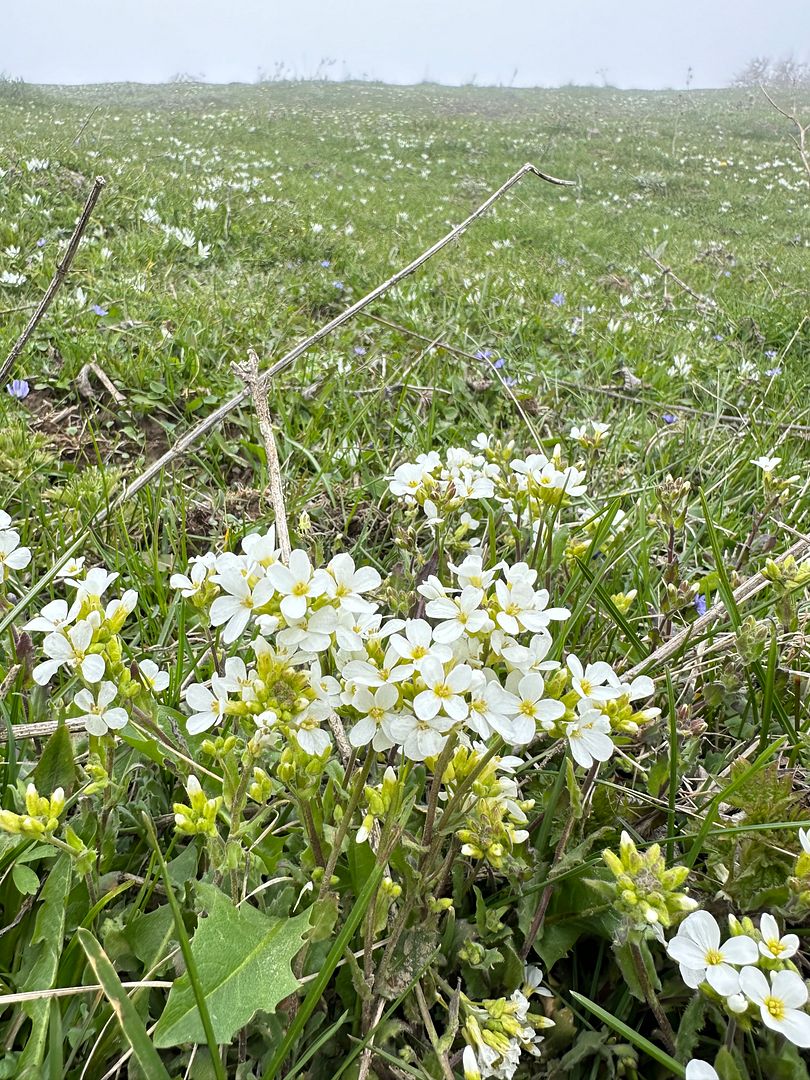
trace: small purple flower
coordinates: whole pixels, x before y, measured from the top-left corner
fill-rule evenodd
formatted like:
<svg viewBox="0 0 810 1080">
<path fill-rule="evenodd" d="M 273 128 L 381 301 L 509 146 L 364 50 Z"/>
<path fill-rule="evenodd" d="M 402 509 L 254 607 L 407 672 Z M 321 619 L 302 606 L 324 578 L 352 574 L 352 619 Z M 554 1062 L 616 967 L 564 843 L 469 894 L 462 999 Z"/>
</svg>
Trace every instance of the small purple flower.
<svg viewBox="0 0 810 1080">
<path fill-rule="evenodd" d="M 498 370 L 502 369 L 506 364 L 506 360 L 503 358 L 499 358 L 494 362 L 493 367 Z"/>
<path fill-rule="evenodd" d="M 484 349 L 482 350 L 478 350 L 474 355 L 475 359 L 480 359 L 489 360 L 493 355 L 493 351 L 490 349 Z"/>
<path fill-rule="evenodd" d="M 37 240 L 36 245 L 39 249 L 40 248 L 44 247 L 46 243 L 46 238 L 42 237 Z"/>
<path fill-rule="evenodd" d="M 767 359 L 773 359 L 777 354 L 776 350 L 766 350 L 764 354 Z"/>
<path fill-rule="evenodd" d="M 518 377 L 508 376 L 503 379 L 504 385 L 508 387 L 512 387 L 518 384 L 519 380 Z"/>
<path fill-rule="evenodd" d="M 568 265 L 568 261 L 563 257 L 558 257 L 556 261 L 557 261 L 557 265 L 563 267 Z"/>
<path fill-rule="evenodd" d="M 345 287 L 343 282 L 339 280 L 335 280 L 333 283 L 334 288 L 339 291 L 343 291 Z"/>
<path fill-rule="evenodd" d="M 662 417 L 666 424 L 671 424 L 676 422 L 677 418 L 674 414 L 670 413 L 665 413 Z"/>
<path fill-rule="evenodd" d="M 366 355 L 367 350 L 361 346 L 356 346 L 353 350 L 354 354 L 358 356 L 362 356 Z"/>
<path fill-rule="evenodd" d="M 777 367 L 775 368 L 767 369 L 764 373 L 769 377 L 776 377 L 782 373 L 782 367 Z"/>
<path fill-rule="evenodd" d="M 7 392 L 13 397 L 19 400 L 22 400 L 27 397 L 30 391 L 29 383 L 24 379 L 13 379 L 7 386 Z"/>
<path fill-rule="evenodd" d="M 707 601 L 705 596 L 699 594 L 694 597 L 694 607 L 698 615 L 701 616 L 705 614 L 707 609 Z"/>
<path fill-rule="evenodd" d="M 109 312 L 99 304 L 93 304 L 91 308 L 93 313 L 100 317 L 106 316 Z"/>
<path fill-rule="evenodd" d="M 323 259 L 320 263 L 321 267 L 325 268 L 329 268 L 331 264 L 330 260 L 328 259 Z"/>
<path fill-rule="evenodd" d="M 723 335 L 722 335 L 718 333 L 714 335 L 714 339 L 715 341 L 722 342 L 724 339 Z"/>
<path fill-rule="evenodd" d="M 563 306 L 565 299 L 564 294 L 559 292 L 555 292 L 551 298 L 551 304 L 557 307 Z"/>
</svg>

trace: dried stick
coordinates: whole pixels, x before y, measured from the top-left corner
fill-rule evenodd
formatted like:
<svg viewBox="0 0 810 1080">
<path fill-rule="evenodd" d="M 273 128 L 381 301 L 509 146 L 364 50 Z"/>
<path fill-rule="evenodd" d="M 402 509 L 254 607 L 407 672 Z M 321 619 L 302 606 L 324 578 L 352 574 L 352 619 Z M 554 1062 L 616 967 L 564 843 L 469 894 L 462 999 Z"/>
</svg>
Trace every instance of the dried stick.
<svg viewBox="0 0 810 1080">
<path fill-rule="evenodd" d="M 246 363 L 232 365 L 233 369 L 245 383 L 252 399 L 265 448 L 267 464 L 269 493 L 275 516 L 276 534 L 283 562 L 288 563 L 291 551 L 291 547 L 280 466 L 274 432 L 267 399 L 267 390 L 261 384 L 259 372 L 259 359 L 254 349 L 250 348 L 248 352 L 248 359 Z"/>
<path fill-rule="evenodd" d="M 718 306 L 715 300 L 700 294 L 694 290 L 685 282 L 674 273 L 671 267 L 664 265 L 651 251 L 644 249 L 643 254 L 653 262 L 658 268 L 664 278 L 665 282 L 667 278 L 671 278 L 680 288 L 698 302 L 712 308 L 716 308 Z"/>
<path fill-rule="evenodd" d="M 0 634 L 15 621 L 28 605 L 50 582 L 64 563 L 78 550 L 91 530 L 96 529 L 142 488 L 146 486 L 169 465 L 214 429 L 250 395 L 246 388 L 235 395 L 177 440 L 169 450 L 151 464 L 108 505 L 98 510 L 81 530 L 70 538 L 65 549 L 49 571 L 39 579 L 0 621 Z M 403 279 L 413 273 L 451 242 L 457 239 L 500 198 L 529 173 L 555 185 L 572 187 L 575 182 L 552 177 L 527 162 L 462 222 L 406 266 L 295 347 L 267 370 L 260 378 L 259 385 L 264 389 L 275 376 L 289 367 L 305 352 L 341 326 Z"/>
<path fill-rule="evenodd" d="M 103 177 L 97 176 L 64 254 L 55 271 L 46 291 L 24 330 L 14 345 L 0 369 L 0 385 L 4 382 L 21 352 L 42 318 L 47 311 L 54 297 L 64 280 L 77 251 L 81 239 L 97 201 L 106 182 Z"/>
<path fill-rule="evenodd" d="M 622 674 L 623 679 L 631 679 L 643 672 L 662 663 L 679 652 L 690 639 L 698 636 L 716 622 L 728 615 L 728 610 L 721 600 L 719 601 L 693 623 L 637 664 Z M 760 572 L 746 579 L 733 592 L 734 604 L 741 604 L 756 595 L 769 584 L 769 580 Z M 790 558 L 799 559 L 810 552 L 810 540 L 801 539 L 776 560 L 777 565 Z"/>
</svg>

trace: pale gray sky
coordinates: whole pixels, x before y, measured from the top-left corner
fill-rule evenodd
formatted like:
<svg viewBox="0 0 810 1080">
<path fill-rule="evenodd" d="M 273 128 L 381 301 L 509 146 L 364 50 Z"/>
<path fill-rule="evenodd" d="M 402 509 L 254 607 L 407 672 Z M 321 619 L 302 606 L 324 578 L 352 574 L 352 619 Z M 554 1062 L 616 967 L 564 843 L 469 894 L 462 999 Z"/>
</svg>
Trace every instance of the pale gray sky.
<svg viewBox="0 0 810 1080">
<path fill-rule="evenodd" d="M 69 83 L 123 81 L 164 82 L 177 71 L 200 75 L 213 82 L 253 81 L 259 68 L 271 71 L 277 61 L 299 75 L 312 75 L 323 57 L 336 60 L 331 76 L 364 75 L 385 81 L 408 83 L 427 78 L 442 82 L 509 83 L 516 68 L 515 85 L 554 85 L 566 82 L 601 82 L 601 68 L 620 87 L 683 87 L 690 64 L 694 70 L 694 86 L 721 86 L 751 56 L 761 54 L 810 60 L 810 0 L 107 0 L 4 0 L 0 41 L 0 70 L 33 82 Z"/>
</svg>

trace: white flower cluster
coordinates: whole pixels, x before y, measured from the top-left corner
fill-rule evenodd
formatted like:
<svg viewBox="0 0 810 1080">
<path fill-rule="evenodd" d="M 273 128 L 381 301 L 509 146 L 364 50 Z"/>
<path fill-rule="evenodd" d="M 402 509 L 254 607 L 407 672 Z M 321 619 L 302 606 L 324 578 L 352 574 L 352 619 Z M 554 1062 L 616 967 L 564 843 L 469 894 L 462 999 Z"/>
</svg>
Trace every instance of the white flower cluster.
<svg viewBox="0 0 810 1080">
<path fill-rule="evenodd" d="M 9 579 L 11 571 L 17 571 L 25 568 L 31 562 L 31 552 L 29 548 L 20 546 L 20 534 L 12 527 L 12 520 L 6 512 L 0 510 L 0 585 Z"/>
<path fill-rule="evenodd" d="M 789 959 L 799 950 L 799 938 L 793 934 L 781 935 L 776 918 L 766 913 L 761 916 L 758 930 L 751 925 L 743 927 L 735 919 L 732 924 L 732 935 L 723 943 L 718 923 L 708 911 L 699 910 L 688 915 L 668 944 L 667 952 L 679 965 L 681 976 L 688 987 L 696 989 L 706 985 L 725 1001 L 730 1014 L 758 1013 L 765 1026 L 781 1034 L 798 1047 L 810 1047 L 810 1016 L 803 1010 L 808 1000 L 808 988 Z"/>
<path fill-rule="evenodd" d="M 524 984 L 508 998 L 477 1003 L 462 995 L 461 1002 L 465 1017 L 463 1032 L 466 1042 L 462 1059 L 465 1080 L 486 1080 L 491 1077 L 497 1080 L 511 1080 L 517 1070 L 523 1051 L 537 1057 L 540 1053 L 539 1046 L 543 1039 L 536 1029 L 546 1029 L 554 1026 L 554 1021 L 539 1013 L 531 1013 L 530 997 L 536 994 L 543 997 L 552 997 L 551 992 L 542 985 L 542 969 L 529 965 L 524 968 Z"/>
<path fill-rule="evenodd" d="M 86 685 L 75 693 L 72 703 L 73 715 L 83 720 L 89 735 L 102 736 L 125 727 L 129 720 L 129 713 L 122 705 L 144 691 L 158 693 L 169 685 L 169 675 L 151 660 L 141 660 L 138 666 L 138 681 L 133 678 L 124 659 L 119 634 L 127 618 L 137 606 L 138 593 L 127 589 L 121 597 L 105 602 L 101 599 L 119 575 L 100 566 L 85 569 L 83 557 L 63 565 L 57 575 L 74 593 L 70 605 L 65 599 L 56 599 L 46 604 L 39 614 L 23 627 L 29 633 L 43 633 L 42 650 L 47 658 L 33 669 L 33 679 L 39 685 L 46 685 L 60 670 L 71 676 L 78 676 Z"/>
<path fill-rule="evenodd" d="M 356 749 L 370 744 L 376 752 L 398 747 L 414 762 L 439 755 L 452 732 L 463 746 L 497 733 L 509 746 L 526 745 L 540 734 L 568 740 L 574 760 L 586 767 L 612 756 L 614 731 L 632 732 L 658 710 L 635 711 L 632 703 L 653 693 L 653 681 L 643 676 L 626 685 L 604 661 L 584 667 L 575 656 L 568 656 L 566 669 L 547 657 L 552 645 L 549 624 L 568 618 L 567 609 L 550 607 L 548 591 L 536 588 L 537 573 L 524 562 L 485 569 L 481 554 L 469 554 L 460 565 L 449 564 L 455 584 L 447 587 L 433 575 L 419 586 L 425 615 L 412 619 L 386 618 L 367 596 L 382 583 L 374 568 L 357 568 L 348 553 L 335 556 L 325 568 L 314 568 L 304 550 L 294 550 L 284 566 L 272 530 L 244 538 L 241 553 L 208 554 L 195 558 L 185 574 L 174 574 L 170 583 L 206 613 L 212 627 L 223 627 L 222 642 L 229 646 L 250 627 L 255 663 L 248 667 L 241 656 L 232 656 L 208 684 L 191 684 L 186 690 L 190 733 L 200 733 L 229 716 L 251 716 L 260 727 L 285 729 L 308 754 L 323 754 L 330 745 L 329 733 L 319 726 L 337 712 L 347 724 L 349 741 Z M 543 678 L 547 672 L 554 672 L 553 691 Z"/>
<path fill-rule="evenodd" d="M 502 507 L 513 522 L 531 527 L 535 533 L 542 525 L 545 509 L 562 505 L 586 493 L 585 472 L 576 466 L 563 464 L 560 445 L 556 445 L 550 457 L 542 453 L 530 454 L 524 458 L 512 457 L 514 443 L 502 444 L 482 432 L 474 439 L 472 451 L 462 447 L 449 447 L 443 458 L 435 451 L 419 455 L 415 462 L 399 465 L 389 479 L 389 492 L 411 505 L 422 507 L 430 527 L 436 527 L 444 523 L 448 515 L 472 501 L 492 499 Z M 465 510 L 462 522 L 472 533 L 480 523 Z"/>
</svg>

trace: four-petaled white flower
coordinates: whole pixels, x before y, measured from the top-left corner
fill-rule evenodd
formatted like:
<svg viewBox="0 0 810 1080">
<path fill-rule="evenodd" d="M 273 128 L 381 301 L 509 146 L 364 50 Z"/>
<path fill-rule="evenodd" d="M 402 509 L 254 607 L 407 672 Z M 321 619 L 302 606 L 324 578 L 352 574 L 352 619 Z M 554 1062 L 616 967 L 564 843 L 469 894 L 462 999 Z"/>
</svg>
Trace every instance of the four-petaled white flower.
<svg viewBox="0 0 810 1080">
<path fill-rule="evenodd" d="M 9 577 L 9 571 L 17 571 L 25 568 L 31 560 L 31 552 L 29 548 L 20 546 L 20 537 L 16 530 L 9 529 L 0 532 L 0 583 L 4 582 Z"/>
<path fill-rule="evenodd" d="M 286 620 L 293 621 L 303 618 L 307 612 L 308 602 L 323 594 L 329 588 L 330 576 L 323 570 L 313 570 L 309 557 L 302 549 L 296 549 L 291 552 L 287 566 L 279 562 L 270 566 L 267 571 L 267 579 L 283 598 L 280 604 L 281 612 Z"/>
<path fill-rule="evenodd" d="M 420 720 L 430 720 L 442 711 L 454 721 L 462 721 L 468 715 L 468 704 L 463 695 L 470 687 L 472 676 L 472 668 L 461 663 L 446 674 L 443 665 L 432 655 L 423 661 L 420 668 L 420 676 L 426 685 L 426 689 L 417 694 L 413 703 L 414 711 Z"/>
<path fill-rule="evenodd" d="M 588 665 L 584 668 L 578 657 L 573 654 L 569 654 L 566 663 L 571 676 L 572 687 L 580 698 L 589 698 L 594 701 L 608 701 L 620 695 L 619 681 L 610 665 L 601 661 Z"/>
<path fill-rule="evenodd" d="M 145 659 L 138 663 L 138 669 L 139 675 L 146 688 L 155 693 L 159 693 L 166 689 L 169 685 L 170 677 L 168 672 L 159 668 L 155 662 L 149 659 Z"/>
<path fill-rule="evenodd" d="M 90 690 L 85 688 L 79 691 L 74 698 L 74 704 L 80 711 L 79 719 L 84 720 L 86 729 L 92 736 L 105 736 L 109 730 L 119 730 L 126 726 L 129 718 L 125 709 L 121 707 L 110 707 L 117 696 L 117 688 L 113 682 L 101 682 L 94 695 Z"/>
<path fill-rule="evenodd" d="M 609 719 L 597 709 L 586 708 L 579 711 L 575 719 L 565 725 L 566 736 L 572 756 L 579 765 L 590 768 L 594 763 L 608 761 L 614 750 L 614 744 L 610 736 L 611 727 Z"/>
<path fill-rule="evenodd" d="M 759 1008 L 763 1023 L 769 1028 L 781 1034 L 797 1046 L 804 1048 L 810 1047 L 810 1016 L 802 1010 L 808 999 L 808 990 L 803 978 L 793 970 L 785 969 L 771 973 L 770 985 L 765 974 L 760 969 L 748 966 L 743 968 L 739 976 L 740 987 L 745 996 Z"/>
<path fill-rule="evenodd" d="M 735 994 L 740 990 L 740 977 L 735 967 L 756 962 L 759 953 L 756 943 L 745 935 L 733 936 L 721 945 L 720 929 L 714 917 L 707 911 L 697 910 L 688 915 L 681 924 L 676 935 L 667 944 L 667 952 L 679 965 L 681 976 L 688 987 L 696 989 L 705 981 L 719 994 L 725 997 Z"/>
<path fill-rule="evenodd" d="M 223 642 L 227 644 L 236 640 L 245 630 L 255 609 L 267 603 L 274 594 L 274 588 L 268 578 L 261 578 L 252 589 L 248 580 L 237 569 L 228 569 L 216 575 L 216 580 L 224 592 L 211 603 L 210 616 L 211 626 L 225 626 L 222 635 Z"/>
<path fill-rule="evenodd" d="M 187 722 L 187 731 L 193 735 L 198 734 L 210 728 L 223 719 L 225 707 L 228 702 L 228 692 L 221 679 L 215 675 L 212 680 L 212 685 L 211 689 L 202 684 L 190 684 L 185 691 L 185 701 L 193 711 Z"/>
<path fill-rule="evenodd" d="M 28 622 L 23 629 L 30 632 L 36 631 L 50 633 L 59 631 L 71 623 L 76 612 L 76 605 L 69 609 L 66 601 L 62 599 L 57 599 L 50 602 L 41 610 L 40 614 Z"/>
<path fill-rule="evenodd" d="M 759 950 L 762 955 L 769 959 L 785 960 L 791 957 L 798 951 L 800 942 L 798 936 L 794 934 L 781 935 L 776 919 L 770 913 L 765 913 L 761 916 L 759 929 L 763 939 L 759 943 Z"/>
<path fill-rule="evenodd" d="M 358 613 L 368 613 L 374 610 L 374 606 L 361 595 L 379 588 L 381 581 L 380 573 L 375 569 L 369 566 L 357 568 L 351 556 L 345 552 L 335 556 L 329 563 L 326 569 L 329 579 L 326 583 L 326 592 L 329 597 L 337 600 L 341 609 Z"/>
<path fill-rule="evenodd" d="M 492 627 L 492 622 L 486 612 L 480 607 L 484 595 L 481 589 L 471 585 L 464 587 L 458 597 L 446 597 L 432 600 L 426 605 L 425 612 L 429 617 L 438 621 L 433 633 L 435 640 L 441 643 L 451 643 L 466 635 L 473 635 Z"/>
<path fill-rule="evenodd" d="M 769 474 L 773 472 L 781 462 L 782 458 L 773 456 L 763 455 L 755 459 L 751 459 L 751 464 L 763 470 L 764 473 Z"/>
<path fill-rule="evenodd" d="M 446 741 L 447 735 L 454 725 L 453 719 L 448 716 L 437 714 L 428 719 L 420 718 L 407 711 L 402 711 L 389 719 L 386 728 L 387 733 L 396 744 L 401 745 L 404 756 L 413 761 L 421 761 L 428 757 L 434 757 L 441 753 Z"/>
<path fill-rule="evenodd" d="M 104 675 L 106 666 L 103 656 L 87 651 L 91 648 L 94 631 L 94 624 L 85 618 L 63 632 L 49 633 L 43 641 L 42 649 L 49 658 L 34 668 L 33 675 L 34 681 L 40 685 L 46 685 L 58 669 L 64 665 L 73 670 L 78 669 L 86 682 L 93 684 L 101 681 Z"/>
<path fill-rule="evenodd" d="M 565 705 L 556 699 L 544 698 L 545 686 L 542 676 L 535 672 L 523 675 L 516 671 L 507 680 L 506 689 L 516 697 L 514 713 L 513 728 L 520 735 L 515 744 L 529 742 L 536 735 L 538 726 L 544 730 L 550 730 L 565 713 Z"/>
<path fill-rule="evenodd" d="M 363 715 L 354 725 L 349 733 L 349 741 L 353 747 L 362 747 L 373 741 L 373 748 L 378 751 L 388 749 L 394 744 L 385 731 L 385 726 L 395 719 L 396 715 L 392 710 L 398 701 L 399 691 L 394 684 L 386 683 L 376 688 L 373 693 L 368 687 L 360 687 L 354 697 L 352 703 L 353 707 Z"/>
</svg>

